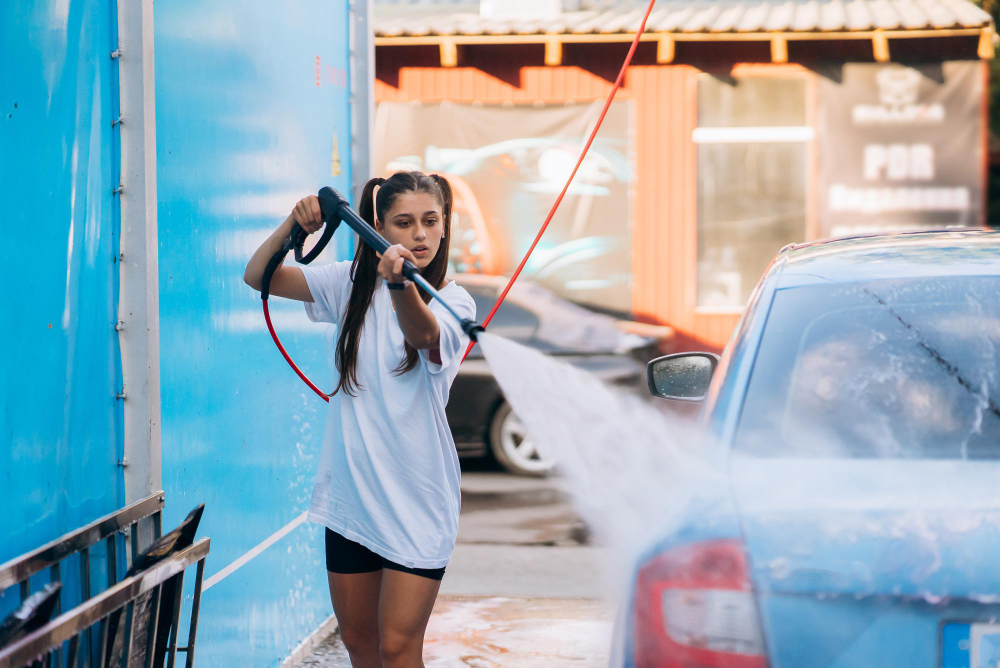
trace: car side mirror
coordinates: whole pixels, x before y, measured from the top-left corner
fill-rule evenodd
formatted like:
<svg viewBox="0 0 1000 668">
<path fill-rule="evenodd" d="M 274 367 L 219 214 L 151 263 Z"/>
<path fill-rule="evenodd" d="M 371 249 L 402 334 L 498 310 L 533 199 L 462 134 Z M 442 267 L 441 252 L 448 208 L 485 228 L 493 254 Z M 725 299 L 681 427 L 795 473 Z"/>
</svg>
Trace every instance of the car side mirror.
<svg viewBox="0 0 1000 668">
<path fill-rule="evenodd" d="M 647 381 L 650 392 L 655 396 L 678 401 L 699 402 L 704 400 L 711 380 L 719 361 L 719 356 L 712 353 L 696 352 L 674 354 L 654 359 L 647 364 Z"/>
</svg>

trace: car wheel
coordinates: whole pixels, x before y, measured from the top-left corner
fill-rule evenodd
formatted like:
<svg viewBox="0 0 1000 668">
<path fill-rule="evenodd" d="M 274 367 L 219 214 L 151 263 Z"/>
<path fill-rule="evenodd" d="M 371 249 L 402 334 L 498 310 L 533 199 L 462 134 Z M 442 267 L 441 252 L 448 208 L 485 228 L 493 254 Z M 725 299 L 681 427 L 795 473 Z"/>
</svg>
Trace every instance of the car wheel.
<svg viewBox="0 0 1000 668">
<path fill-rule="evenodd" d="M 490 431 L 490 449 L 493 456 L 508 472 L 519 475 L 543 477 L 549 474 L 555 467 L 555 461 L 541 456 L 527 432 L 525 426 L 508 403 L 504 402 L 496 411 L 492 420 Z"/>
</svg>

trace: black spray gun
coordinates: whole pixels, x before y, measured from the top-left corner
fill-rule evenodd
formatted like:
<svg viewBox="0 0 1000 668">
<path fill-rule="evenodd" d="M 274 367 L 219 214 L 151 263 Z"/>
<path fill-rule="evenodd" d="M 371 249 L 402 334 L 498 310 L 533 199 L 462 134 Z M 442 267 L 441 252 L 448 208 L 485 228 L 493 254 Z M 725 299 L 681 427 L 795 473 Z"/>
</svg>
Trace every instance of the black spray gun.
<svg viewBox="0 0 1000 668">
<path fill-rule="evenodd" d="M 263 274 L 261 282 L 261 295 L 265 318 L 270 333 L 281 353 L 293 369 L 306 384 L 327 401 L 330 397 L 313 384 L 294 363 L 281 344 L 271 323 L 268 306 L 269 286 L 274 273 L 288 252 L 293 249 L 296 261 L 301 264 L 309 264 L 319 255 L 329 242 L 340 223 L 344 222 L 358 234 L 361 240 L 380 254 L 385 253 L 390 246 L 389 242 L 355 212 L 345 198 L 333 188 L 323 187 L 318 194 L 321 214 L 325 227 L 315 246 L 306 253 L 302 251 L 308 234 L 299 224 L 293 225 L 292 230 L 282 247 L 270 260 Z M 461 317 L 423 276 L 417 267 L 408 260 L 404 260 L 402 274 L 442 304 L 445 308 L 460 324 L 464 332 L 475 342 L 479 332 L 485 331 L 483 327 L 474 321 Z"/>
</svg>

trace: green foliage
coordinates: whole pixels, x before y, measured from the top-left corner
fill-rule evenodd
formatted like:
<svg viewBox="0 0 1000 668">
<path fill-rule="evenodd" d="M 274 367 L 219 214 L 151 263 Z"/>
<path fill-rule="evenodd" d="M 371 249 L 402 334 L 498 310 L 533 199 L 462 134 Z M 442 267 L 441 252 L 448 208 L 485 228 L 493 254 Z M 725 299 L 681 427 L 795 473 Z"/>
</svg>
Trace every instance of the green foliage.
<svg viewBox="0 0 1000 668">
<path fill-rule="evenodd" d="M 992 16 L 995 24 L 1000 16 L 1000 0 L 973 0 L 974 4 L 975 4 L 983 9 Z"/>
</svg>

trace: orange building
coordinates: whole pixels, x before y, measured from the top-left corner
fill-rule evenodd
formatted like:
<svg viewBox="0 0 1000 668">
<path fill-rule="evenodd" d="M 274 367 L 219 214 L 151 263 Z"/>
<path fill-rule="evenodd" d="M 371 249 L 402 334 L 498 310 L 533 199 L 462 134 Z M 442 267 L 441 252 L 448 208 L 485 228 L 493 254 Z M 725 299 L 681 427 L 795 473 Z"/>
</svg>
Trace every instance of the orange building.
<svg viewBox="0 0 1000 668">
<path fill-rule="evenodd" d="M 754 0 L 709 3 L 681 0 L 656 6 L 616 99 L 612 133 L 566 215 L 565 234 L 583 229 L 595 243 L 554 246 L 536 275 L 558 277 L 556 291 L 607 310 L 633 313 L 637 319 L 673 326 L 679 335 L 678 348 L 721 348 L 728 339 L 749 293 L 772 256 L 785 244 L 854 233 L 953 225 L 982 225 L 985 219 L 987 59 L 993 56 L 995 34 L 989 15 L 970 3 L 953 0 L 815 0 L 806 3 Z M 506 3 L 376 2 L 374 19 L 376 59 L 376 169 L 389 170 L 410 164 L 451 174 L 477 194 L 519 174 L 517 188 L 497 188 L 493 205 L 465 197 L 466 249 L 479 259 L 468 270 L 504 273 L 528 229 L 538 230 L 545 212 L 531 203 L 555 199 L 547 182 L 564 173 L 565 154 L 587 127 L 552 140 L 574 118 L 591 119 L 610 91 L 647 4 L 510 0 Z M 493 215 L 504 231 L 520 225 L 520 237 L 485 232 Z"/>
</svg>

